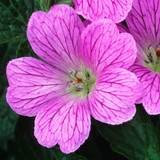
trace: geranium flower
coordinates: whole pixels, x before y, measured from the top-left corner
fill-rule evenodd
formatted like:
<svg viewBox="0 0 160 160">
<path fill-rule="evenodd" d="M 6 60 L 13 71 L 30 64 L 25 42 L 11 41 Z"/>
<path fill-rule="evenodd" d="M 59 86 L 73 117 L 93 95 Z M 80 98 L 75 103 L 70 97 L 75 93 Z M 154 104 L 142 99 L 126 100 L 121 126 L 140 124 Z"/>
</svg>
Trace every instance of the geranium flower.
<svg viewBox="0 0 160 160">
<path fill-rule="evenodd" d="M 150 114 L 159 114 L 160 112 L 160 1 L 158 0 L 134 0 L 133 7 L 133 8 L 130 13 L 126 20 L 130 31 L 131 33 L 134 37 L 138 45 L 138 55 L 136 63 L 131 67 L 131 71 L 135 73 L 138 77 L 142 85 L 142 94 L 143 92 L 141 99 L 139 99 L 139 103 L 143 103 L 143 105 L 146 111 Z"/>
<path fill-rule="evenodd" d="M 120 34 L 115 24 L 110 20 L 101 20 L 93 23 L 85 29 L 83 24 L 72 7 L 65 5 L 54 5 L 48 13 L 40 11 L 33 13 L 28 23 L 27 34 L 28 39 L 35 53 L 46 62 L 30 57 L 26 57 L 17 59 L 10 61 L 7 67 L 7 76 L 10 85 L 7 92 L 7 100 L 12 109 L 19 114 L 26 116 L 36 116 L 35 121 L 35 129 L 34 134 L 40 144 L 47 147 L 51 147 L 59 143 L 61 150 L 65 153 L 69 153 L 75 151 L 89 136 L 91 121 L 90 116 L 92 115 L 96 120 L 113 125 L 122 123 L 131 120 L 136 111 L 134 103 L 139 92 L 138 87 L 139 82 L 136 76 L 126 69 L 134 63 L 137 51 L 135 42 L 131 35 L 127 33 Z"/>
<path fill-rule="evenodd" d="M 126 17 L 129 11 L 131 10 L 132 6 L 133 0 L 73 0 L 75 5 L 76 12 L 81 15 L 86 19 L 93 21 L 104 18 L 112 19 L 115 23 L 118 23 L 124 20 Z"/>
</svg>

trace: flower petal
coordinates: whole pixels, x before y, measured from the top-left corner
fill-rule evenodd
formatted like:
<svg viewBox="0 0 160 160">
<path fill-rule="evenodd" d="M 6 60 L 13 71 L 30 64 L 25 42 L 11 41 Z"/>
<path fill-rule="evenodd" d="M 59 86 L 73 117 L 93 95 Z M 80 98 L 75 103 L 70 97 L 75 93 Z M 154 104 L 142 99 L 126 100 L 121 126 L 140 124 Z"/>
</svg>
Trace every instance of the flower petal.
<svg viewBox="0 0 160 160">
<path fill-rule="evenodd" d="M 44 60 L 50 64 L 59 68 L 63 68 L 64 70 L 69 67 L 73 67 L 77 66 L 77 61 L 79 53 L 80 45 L 80 37 L 81 33 L 84 28 L 84 26 L 80 19 L 76 14 L 73 8 L 70 7 L 66 5 L 55 5 L 50 9 L 51 10 L 47 13 L 40 11 L 34 12 L 30 18 L 28 25 L 27 32 L 27 36 L 30 43 L 35 53 Z"/>
<path fill-rule="evenodd" d="M 100 74 L 100 75 L 98 79 L 97 84 L 94 89 L 93 94 L 91 94 L 89 98 L 90 106 L 91 113 L 94 118 L 102 122 L 114 125 L 116 124 L 120 124 L 127 121 L 131 120 L 135 114 L 136 110 L 134 104 L 137 98 L 137 97 L 141 92 L 138 87 L 139 87 L 139 82 L 136 76 L 132 73 L 124 69 L 117 68 L 117 69 L 110 71 L 106 71 Z"/>
<path fill-rule="evenodd" d="M 35 135 L 37 139 L 40 144 L 47 147 L 51 147 L 55 145 L 57 143 L 59 144 L 62 151 L 62 152 L 67 153 L 73 152 L 79 148 L 89 136 L 90 127 L 91 123 L 90 117 L 90 113 L 86 102 L 81 102 L 77 99 L 73 99 L 71 100 L 67 98 L 62 99 L 62 98 L 58 99 L 54 102 L 54 103 L 47 107 L 46 107 L 40 111 L 36 117 L 35 122 Z"/>
<path fill-rule="evenodd" d="M 144 107 L 148 114 L 153 115 L 155 115 L 160 114 L 160 78 L 159 74 L 157 74 L 153 72 L 145 67 L 144 68 L 141 64 L 135 63 L 130 69 L 132 72 L 136 74 L 136 75 L 139 79 L 141 83 L 142 87 L 142 94 L 143 92 L 142 98 L 142 102 Z"/>
<path fill-rule="evenodd" d="M 64 79 L 60 75 L 64 76 L 63 73 L 43 62 L 34 58 L 28 57 L 23 57 L 25 58 L 21 58 L 10 61 L 7 67 L 7 75 L 10 86 L 7 91 L 7 101 L 13 110 L 19 114 L 24 115 L 31 116 L 35 116 L 40 109 L 45 106 L 48 101 L 53 100 L 56 95 L 61 93 L 65 87 L 66 85 L 63 80 Z"/>
<path fill-rule="evenodd" d="M 75 7 L 78 14 L 82 15 L 85 19 L 89 19 L 89 20 L 93 21 L 104 18 L 108 18 L 113 20 L 113 21 L 117 23 L 124 20 L 126 17 L 128 13 L 131 9 L 132 8 L 132 4 L 133 0 L 91 0 L 93 1 L 87 0 L 74 0 Z"/>
<path fill-rule="evenodd" d="M 81 43 L 82 41 L 81 50 L 82 57 L 84 64 L 93 70 L 93 71 L 98 73 L 105 68 L 117 68 L 121 67 L 126 69 L 133 64 L 137 55 L 137 51 L 136 44 L 132 36 L 128 33 L 123 33 L 119 34 L 119 32 L 115 24 L 110 20 L 107 20 L 103 19 L 105 20 L 100 20 L 89 25 L 82 33 L 82 38 Z"/>
<path fill-rule="evenodd" d="M 130 31 L 131 33 L 134 37 L 137 42 L 142 46 L 146 45 L 147 42 L 147 46 L 151 44 L 153 44 L 160 43 L 160 4 L 159 0 L 134 0 L 133 5 L 133 7 L 126 20 L 127 23 Z"/>
</svg>

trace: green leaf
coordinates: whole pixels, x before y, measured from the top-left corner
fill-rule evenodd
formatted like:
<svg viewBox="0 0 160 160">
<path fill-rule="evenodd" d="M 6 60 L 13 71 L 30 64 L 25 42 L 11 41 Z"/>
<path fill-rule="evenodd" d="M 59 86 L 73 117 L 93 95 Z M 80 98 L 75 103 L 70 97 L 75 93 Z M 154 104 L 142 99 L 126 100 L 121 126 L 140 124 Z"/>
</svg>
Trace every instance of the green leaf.
<svg viewBox="0 0 160 160">
<path fill-rule="evenodd" d="M 6 43 L 17 40 L 22 39 L 24 36 L 24 32 L 23 34 L 22 28 L 23 22 L 19 21 L 17 17 L 15 17 L 8 7 L 3 4 L 0 1 L 0 18 L 1 16 L 0 21 L 0 44 Z"/>
<path fill-rule="evenodd" d="M 39 0 L 39 3 L 42 10 L 48 12 L 50 8 L 53 4 L 53 1 L 51 0 Z"/>
<path fill-rule="evenodd" d="M 64 4 L 73 5 L 73 0 L 55 0 L 55 3 L 58 4 Z"/>
<path fill-rule="evenodd" d="M 16 126 L 16 130 L 15 134 L 16 136 L 14 140 L 10 142 L 10 144 L 8 148 L 9 160 L 51 160 L 87 160 L 87 159 L 74 153 L 72 154 L 63 154 L 60 150 L 58 146 L 48 149 L 48 148 L 43 147 L 39 144 L 34 136 L 34 118 L 26 117 L 20 117 Z"/>
<path fill-rule="evenodd" d="M 29 18 L 33 12 L 39 9 L 38 0 L 9 0 L 9 4 L 7 5 L 4 0 L 1 1 L 3 2 L 0 2 L 0 40 L 0 44 L 7 43 L 18 40 L 20 41 L 22 40 L 23 42 L 26 38 L 26 33 L 27 25 Z"/>
<path fill-rule="evenodd" d="M 55 4 L 64 4 L 73 5 L 73 0 L 39 0 L 41 10 L 48 12 L 51 6 Z"/>
<path fill-rule="evenodd" d="M 0 145 L 3 149 L 7 150 L 8 142 L 8 140 L 12 140 L 10 139 L 14 138 L 14 131 L 16 123 L 18 119 L 18 115 L 12 111 L 10 107 L 8 105 L 6 101 L 6 92 L 4 92 L 2 96 L 0 98 Z"/>
<path fill-rule="evenodd" d="M 58 147 L 53 147 L 53 149 L 52 150 L 54 154 L 54 158 L 56 158 L 56 160 L 86 160 L 88 159 L 80 155 L 78 155 L 75 153 L 67 154 L 63 154 Z"/>
<path fill-rule="evenodd" d="M 142 107 L 143 106 L 139 106 L 138 108 L 137 106 L 137 112 L 133 120 L 128 122 L 121 125 L 115 126 L 105 124 L 101 124 L 96 122 L 99 132 L 108 142 L 110 142 L 112 149 L 116 152 L 123 155 L 129 159 L 132 160 L 159 160 L 160 158 L 160 147 L 158 141 L 158 140 L 155 129 L 151 121 L 150 116 L 146 113 Z"/>
<path fill-rule="evenodd" d="M 34 57 L 39 59 L 39 58 L 33 51 L 27 39 L 25 39 L 25 40 L 20 42 L 18 46 L 18 48 L 16 52 L 16 58 L 25 56 L 29 56 Z"/>
<path fill-rule="evenodd" d="M 19 19 L 23 22 L 24 22 L 27 27 L 28 20 L 31 15 L 34 11 L 39 10 L 38 0 L 33 0 L 35 1 L 31 0 L 10 0 L 11 7 L 12 7 L 17 14 Z"/>
<path fill-rule="evenodd" d="M 15 59 L 15 53 L 17 49 L 18 43 L 16 42 L 12 42 L 7 45 L 8 44 L 1 44 L 0 47 L 1 52 L 0 61 L 0 76 L 1 74 L 0 79 L 1 80 L 3 79 L 1 79 L 2 77 L 1 76 L 4 75 L 5 77 L 6 73 L 6 66 L 9 60 L 13 59 L 14 57 Z M 9 86 L 8 85 L 5 81 L 7 80 L 5 78 L 3 81 L 5 84 L 5 86 Z M 1 82 L 0 85 L 1 83 L 3 88 L 4 86 Z"/>
</svg>

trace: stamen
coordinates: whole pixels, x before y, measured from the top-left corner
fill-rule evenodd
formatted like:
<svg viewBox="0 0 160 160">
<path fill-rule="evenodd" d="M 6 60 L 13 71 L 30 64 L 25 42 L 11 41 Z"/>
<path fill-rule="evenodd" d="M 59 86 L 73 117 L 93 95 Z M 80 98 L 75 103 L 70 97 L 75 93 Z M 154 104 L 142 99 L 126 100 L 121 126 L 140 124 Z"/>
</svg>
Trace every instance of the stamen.
<svg viewBox="0 0 160 160">
<path fill-rule="evenodd" d="M 75 79 L 75 84 L 83 82 L 82 81 L 82 79 L 78 78 Z"/>
<path fill-rule="evenodd" d="M 151 53 L 149 53 L 148 57 L 151 63 L 153 63 L 153 58 Z"/>
<path fill-rule="evenodd" d="M 70 87 L 72 85 L 73 81 L 71 80 L 70 79 L 67 83 L 67 87 Z"/>
<path fill-rule="evenodd" d="M 77 86 L 76 88 L 75 86 L 76 91 L 80 91 L 83 90 L 83 87 L 81 87 Z"/>
<path fill-rule="evenodd" d="M 156 48 L 156 54 L 159 58 L 160 56 L 160 48 Z"/>
<path fill-rule="evenodd" d="M 148 64 L 149 63 L 151 63 L 146 60 L 144 60 L 146 64 L 147 63 Z"/>
<path fill-rule="evenodd" d="M 68 75 L 69 78 L 70 76 L 73 72 L 72 70 Z"/>
</svg>

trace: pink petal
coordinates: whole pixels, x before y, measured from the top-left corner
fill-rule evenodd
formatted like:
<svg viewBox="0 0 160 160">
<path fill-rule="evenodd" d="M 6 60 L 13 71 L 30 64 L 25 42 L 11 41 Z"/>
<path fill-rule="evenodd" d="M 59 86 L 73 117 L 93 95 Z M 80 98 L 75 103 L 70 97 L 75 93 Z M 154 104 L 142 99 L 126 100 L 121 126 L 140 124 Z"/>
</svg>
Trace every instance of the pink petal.
<svg viewBox="0 0 160 160">
<path fill-rule="evenodd" d="M 62 99 L 57 99 L 53 104 L 41 110 L 36 117 L 35 122 L 35 135 L 39 143 L 44 146 L 49 147 L 53 147 L 57 142 L 60 146 L 62 152 L 67 153 L 73 152 L 79 148 L 89 136 L 90 126 L 91 125 L 90 114 L 86 101 L 81 101 L 78 99 L 72 99 L 64 98 L 65 99 L 60 98 Z"/>
<path fill-rule="evenodd" d="M 83 31 L 82 35 L 82 39 L 81 52 L 83 61 L 87 67 L 92 68 L 93 72 L 97 72 L 98 73 L 105 68 L 117 68 L 121 67 L 126 69 L 134 63 L 137 53 L 136 43 L 135 42 L 132 36 L 128 33 L 123 33 L 119 34 L 119 32 L 115 24 L 110 20 L 107 20 L 103 19 L 105 20 L 100 20 L 91 24 Z"/>
<path fill-rule="evenodd" d="M 136 75 L 139 79 L 141 83 L 142 89 L 142 94 L 143 92 L 142 98 L 142 102 L 144 107 L 148 114 L 153 115 L 155 115 L 160 114 L 160 75 L 156 73 L 153 72 L 145 67 L 144 68 L 141 64 L 135 63 L 130 69 L 132 72 L 136 74 Z"/>
<path fill-rule="evenodd" d="M 132 35 L 133 35 L 135 39 L 141 46 L 145 46 L 147 42 L 148 45 L 158 43 L 160 42 L 160 4 L 159 0 L 134 0 L 133 5 L 133 7 L 126 20 L 130 31 Z"/>
<path fill-rule="evenodd" d="M 135 114 L 136 110 L 134 104 L 137 98 L 137 97 L 140 93 L 139 86 L 139 82 L 136 76 L 132 73 L 124 69 L 117 68 L 116 70 L 102 72 L 99 76 L 98 80 L 92 95 L 90 95 L 89 100 L 90 104 L 90 108 L 92 116 L 97 120 L 101 121 L 102 122 L 114 125 L 116 124 L 120 124 L 127 121 L 131 120 Z"/>
<path fill-rule="evenodd" d="M 56 95 L 62 92 L 66 86 L 64 85 L 66 85 L 61 76 L 64 76 L 64 73 L 61 72 L 41 61 L 34 58 L 28 57 L 23 57 L 25 58 L 21 58 L 10 61 L 7 67 L 7 75 L 10 86 L 7 91 L 7 101 L 13 110 L 19 114 L 29 116 L 35 116 L 40 109 L 45 106 L 48 101 L 53 100 Z"/>
<path fill-rule="evenodd" d="M 50 9 L 51 10 L 47 13 L 40 11 L 34 12 L 30 18 L 28 25 L 27 32 L 27 36 L 30 43 L 35 53 L 44 60 L 50 64 L 59 68 L 61 68 L 65 69 L 69 67 L 73 67 L 77 66 L 77 61 L 79 53 L 80 45 L 80 37 L 81 33 L 84 28 L 84 26 L 80 19 L 76 14 L 73 8 L 70 7 L 66 5 L 55 5 Z"/>
<path fill-rule="evenodd" d="M 131 9 L 132 8 L 132 4 L 133 0 L 91 0 L 74 0 L 75 7 L 78 14 L 82 15 L 85 19 L 89 19 L 89 20 L 93 21 L 104 18 L 112 19 L 113 21 L 117 23 L 124 20 L 126 17 L 128 13 Z"/>
</svg>

